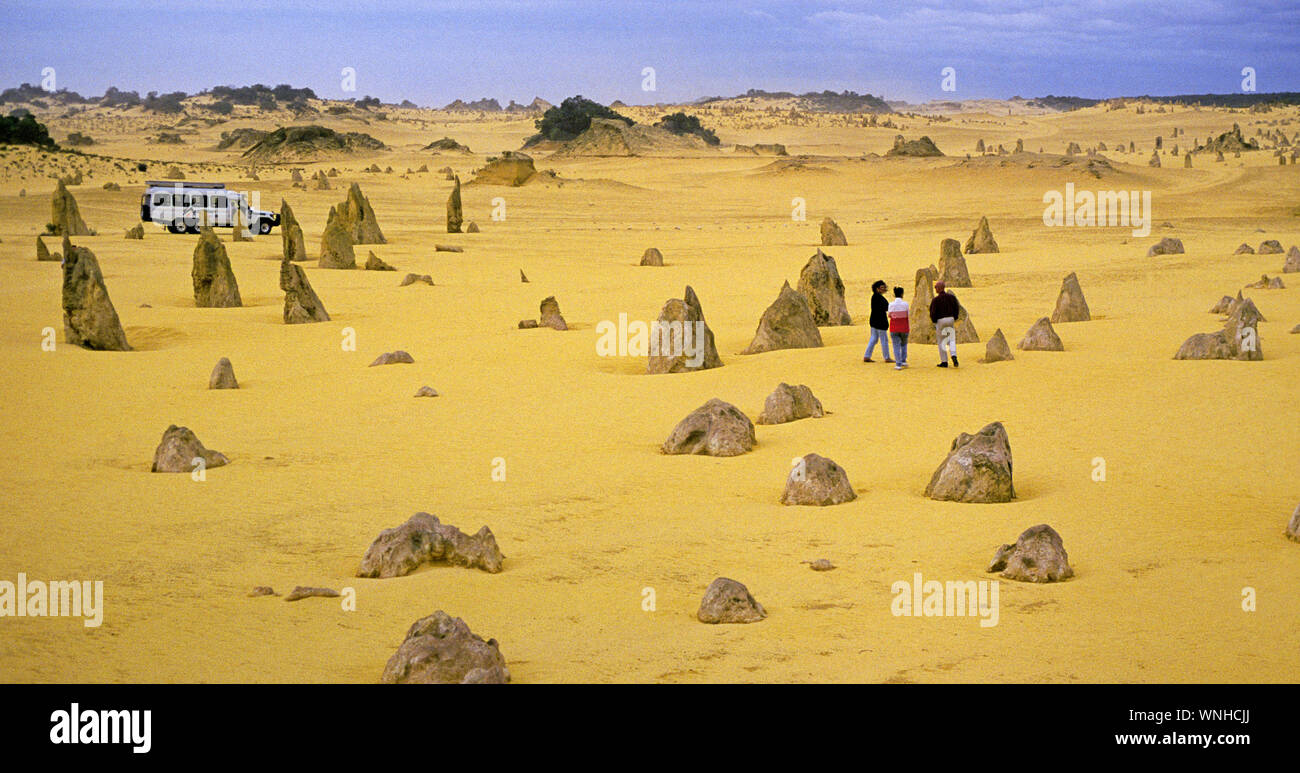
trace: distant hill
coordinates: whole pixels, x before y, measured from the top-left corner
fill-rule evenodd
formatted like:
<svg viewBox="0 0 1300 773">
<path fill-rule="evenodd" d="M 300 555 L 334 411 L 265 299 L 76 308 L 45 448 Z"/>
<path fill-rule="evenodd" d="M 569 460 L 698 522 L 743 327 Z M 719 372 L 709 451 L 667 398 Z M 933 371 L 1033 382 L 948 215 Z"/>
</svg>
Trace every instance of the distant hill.
<svg viewBox="0 0 1300 773">
<path fill-rule="evenodd" d="M 797 94 L 790 92 L 770 92 L 759 89 L 751 89 L 743 94 L 735 97 L 710 97 L 699 100 L 694 104 L 702 104 L 746 102 L 785 102 L 792 108 L 814 112 L 833 112 L 856 113 L 860 112 L 889 113 L 894 111 L 884 99 L 870 94 L 858 94 L 852 91 L 846 91 L 838 93 L 832 91 L 812 92 Z"/>
</svg>

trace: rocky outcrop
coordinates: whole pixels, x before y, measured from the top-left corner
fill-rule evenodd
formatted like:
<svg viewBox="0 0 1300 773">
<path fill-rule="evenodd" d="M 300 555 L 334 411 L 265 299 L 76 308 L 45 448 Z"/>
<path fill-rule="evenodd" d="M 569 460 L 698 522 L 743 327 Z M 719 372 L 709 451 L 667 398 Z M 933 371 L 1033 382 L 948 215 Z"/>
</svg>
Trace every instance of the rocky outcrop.
<svg viewBox="0 0 1300 773">
<path fill-rule="evenodd" d="M 358 183 L 353 182 L 350 186 L 346 200 L 336 208 L 339 222 L 350 238 L 352 244 L 385 244 L 386 240 L 380 228 L 368 199 L 362 193 Z"/>
<path fill-rule="evenodd" d="M 1072 272 L 1064 278 L 1055 308 L 1050 319 L 1051 323 L 1086 321 L 1091 319 L 1089 307 L 1083 295 L 1076 273 Z"/>
<path fill-rule="evenodd" d="M 242 307 L 242 301 L 229 259 L 224 246 L 210 227 L 203 227 L 193 255 L 192 278 L 195 306 L 201 308 L 219 308 Z"/>
<path fill-rule="evenodd" d="M 1032 326 L 1016 348 L 1026 351 L 1064 351 L 1063 343 L 1054 330 L 1050 318 L 1042 317 Z"/>
<path fill-rule="evenodd" d="M 406 286 L 417 283 L 424 283 L 433 287 L 434 283 L 430 275 L 420 275 L 413 273 L 408 273 L 399 284 L 399 286 Z"/>
<path fill-rule="evenodd" d="M 832 460 L 816 454 L 806 454 L 794 467 L 788 476 L 780 502 L 785 505 L 810 506 L 830 506 L 855 500 L 857 496 L 848 479 L 846 471 Z"/>
<path fill-rule="evenodd" d="M 142 223 L 138 223 L 125 231 L 124 238 L 131 240 L 144 240 L 144 229 Z"/>
<path fill-rule="evenodd" d="M 820 226 L 821 246 L 843 246 L 847 245 L 846 238 L 842 230 L 832 218 L 826 217 L 821 222 Z"/>
<path fill-rule="evenodd" d="M 185 427 L 170 425 L 164 433 L 155 453 L 151 472 L 160 473 L 189 473 L 197 468 L 195 459 L 201 459 L 204 469 L 210 469 L 226 465 L 230 462 L 223 454 L 205 448 L 192 431 Z"/>
<path fill-rule="evenodd" d="M 1300 542 L 1300 505 L 1297 505 L 1286 528 L 1285 533 L 1287 537 L 1293 541 Z"/>
<path fill-rule="evenodd" d="M 729 578 L 719 577 L 713 581 L 707 589 L 697 613 L 697 619 L 701 622 L 711 624 L 744 624 L 757 622 L 762 620 L 768 615 L 762 605 L 758 603 L 743 584 Z"/>
<path fill-rule="evenodd" d="M 1150 248 L 1147 253 L 1147 257 L 1152 257 L 1161 255 L 1180 254 L 1184 254 L 1184 248 L 1180 239 L 1169 237 L 1164 237 L 1155 245 Z"/>
<path fill-rule="evenodd" d="M 966 262 L 960 251 L 960 244 L 955 240 L 949 239 L 944 242 L 946 246 L 950 243 L 951 247 L 941 249 L 938 267 L 939 279 L 943 281 L 948 288 L 964 288 L 973 286 Z"/>
<path fill-rule="evenodd" d="M 1283 273 L 1293 273 L 1300 272 L 1300 246 L 1293 245 L 1287 253 L 1283 269 L 1282 270 Z"/>
<path fill-rule="evenodd" d="M 742 354 L 752 354 L 781 349 L 822 347 L 823 343 L 811 310 L 804 296 L 792 289 L 787 281 L 783 286 L 777 298 L 763 314 L 752 342 Z"/>
<path fill-rule="evenodd" d="M 680 373 L 719 367 L 723 364 L 717 351 L 713 333 L 705 320 L 700 302 L 691 286 L 686 286 L 683 299 L 671 299 L 666 302 L 651 333 L 652 339 L 647 364 L 647 374 Z M 659 337 L 655 340 L 656 330 Z"/>
<path fill-rule="evenodd" d="M 454 186 L 447 203 L 447 220 L 446 224 L 448 233 L 460 233 L 463 220 L 463 215 L 461 197 L 461 187 L 459 177 L 455 176 Z"/>
<path fill-rule="evenodd" d="M 383 353 L 372 362 L 369 367 L 381 366 L 391 364 L 414 364 L 414 359 L 410 354 L 402 350 L 394 350 L 396 351 Z"/>
<path fill-rule="evenodd" d="M 1000 547 L 987 568 L 986 572 L 1001 572 L 1002 577 L 1016 581 L 1038 583 L 1057 582 L 1073 577 L 1074 573 L 1068 562 L 1068 557 L 1059 534 L 1049 525 L 1041 524 L 1025 530 L 1014 544 L 1007 544 Z"/>
<path fill-rule="evenodd" d="M 801 271 L 798 283 L 798 293 L 803 296 L 812 314 L 816 325 L 822 326 L 851 325 L 851 318 L 846 306 L 844 284 L 838 272 L 837 265 L 833 257 L 825 254 L 820 249 L 808 261 Z"/>
<path fill-rule="evenodd" d="M 804 385 L 792 386 L 783 382 L 766 398 L 764 408 L 756 423 L 763 425 L 785 423 L 806 418 L 820 418 L 825 415 L 822 405 L 812 392 L 810 388 Z"/>
<path fill-rule="evenodd" d="M 287 260 L 300 261 L 310 259 L 306 252 L 302 229 L 287 201 L 282 199 L 281 212 L 282 258 Z"/>
<path fill-rule="evenodd" d="M 998 328 L 993 336 L 986 345 L 986 355 L 979 361 L 985 363 L 992 363 L 1013 360 L 1014 356 L 1000 328 Z"/>
<path fill-rule="evenodd" d="M 540 303 L 540 313 L 539 326 L 548 327 L 562 331 L 568 330 L 568 326 L 561 313 L 557 301 L 554 296 L 549 296 Z"/>
<path fill-rule="evenodd" d="M 62 253 L 51 253 L 44 243 L 40 236 L 36 236 L 36 260 L 46 262 L 60 262 L 62 259 Z"/>
<path fill-rule="evenodd" d="M 987 217 L 982 216 L 978 224 L 964 246 L 964 250 L 967 254 L 986 253 L 999 253 L 999 248 L 991 232 Z"/>
<path fill-rule="evenodd" d="M 1257 251 L 1258 254 L 1280 254 L 1285 251 L 1279 240 L 1264 240 L 1260 245 Z"/>
<path fill-rule="evenodd" d="M 886 152 L 885 156 L 926 157 L 936 157 L 944 155 L 928 136 L 923 136 L 916 140 L 906 140 L 902 134 L 895 136 L 894 143 L 890 150 Z"/>
<path fill-rule="evenodd" d="M 109 297 L 97 259 L 88 248 L 71 246 L 65 239 L 65 256 L 63 260 L 62 302 L 66 342 L 89 349 L 117 351 L 130 351 L 130 347 L 114 307 Z"/>
<path fill-rule="evenodd" d="M 515 151 L 506 151 L 499 157 L 490 158 L 485 166 L 475 172 L 474 184 L 503 185 L 515 187 L 522 185 L 537 174 L 532 158 L 523 153 Z"/>
<path fill-rule="evenodd" d="M 645 250 L 639 264 L 641 266 L 662 267 L 664 264 L 662 253 L 656 248 L 652 247 Z"/>
<path fill-rule="evenodd" d="M 504 684 L 510 682 L 510 675 L 496 639 L 485 640 L 473 633 L 464 621 L 438 610 L 434 614 L 416 621 L 408 631 L 398 650 L 387 662 L 380 681 L 385 684 Z"/>
<path fill-rule="evenodd" d="M 337 269 L 354 269 L 356 265 L 355 253 L 353 247 L 353 242 L 347 226 L 339 216 L 336 209 L 331 208 L 321 240 L 320 256 L 318 264 L 320 268 Z"/>
<path fill-rule="evenodd" d="M 88 227 L 80 215 L 74 196 L 67 190 L 63 179 L 58 179 L 52 198 L 51 223 L 54 227 L 53 234 L 67 236 L 84 236 L 93 235 L 93 231 Z"/>
<path fill-rule="evenodd" d="M 239 386 L 234 373 L 232 364 L 228 358 L 221 357 L 211 372 L 209 382 L 209 389 L 238 389 Z"/>
<path fill-rule="evenodd" d="M 1011 451 L 1007 434 L 1001 422 L 992 422 L 973 435 L 962 432 L 953 442 L 947 457 L 934 473 L 925 490 L 925 495 L 936 500 L 976 503 L 1000 503 L 1012 501 L 1016 496 L 1013 484 Z"/>
<path fill-rule="evenodd" d="M 364 267 L 367 270 L 382 271 L 395 271 L 395 268 L 377 257 L 373 251 L 369 251 L 368 258 Z"/>
<path fill-rule="evenodd" d="M 330 317 L 312 288 L 302 267 L 292 263 L 287 258 L 281 261 L 280 274 L 280 287 L 285 293 L 283 319 L 286 324 L 295 324 L 330 321 Z"/>
<path fill-rule="evenodd" d="M 754 426 L 748 417 L 732 404 L 713 398 L 681 420 L 661 447 L 662 452 L 669 455 L 692 454 L 725 457 L 741 455 L 752 450 L 756 442 Z"/>
<path fill-rule="evenodd" d="M 437 517 L 420 511 L 399 526 L 382 531 L 365 552 L 357 573 L 357 577 L 376 578 L 389 578 L 407 575 L 422 565 L 442 562 L 466 568 L 477 568 L 489 573 L 498 573 L 502 570 L 503 556 L 490 529 L 485 525 L 472 537 L 454 526 L 441 523 Z"/>
</svg>

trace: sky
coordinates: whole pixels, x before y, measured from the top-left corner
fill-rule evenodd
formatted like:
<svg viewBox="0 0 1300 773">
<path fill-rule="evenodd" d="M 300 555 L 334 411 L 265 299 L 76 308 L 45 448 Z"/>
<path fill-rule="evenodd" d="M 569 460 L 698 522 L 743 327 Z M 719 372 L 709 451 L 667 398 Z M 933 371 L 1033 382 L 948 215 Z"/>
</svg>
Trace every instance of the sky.
<svg viewBox="0 0 1300 773">
<path fill-rule="evenodd" d="M 498 0 L 315 2 L 303 0 L 168 0 L 161 2 L 0 0 L 0 87 L 42 82 L 44 68 L 53 68 L 55 86 L 95 97 L 112 85 L 125 90 L 194 93 L 216 85 L 291 84 L 330 98 L 374 96 L 388 103 L 409 99 L 425 107 L 486 97 L 526 103 L 537 95 L 554 103 L 576 93 L 606 103 L 618 99 L 631 104 L 686 102 L 705 96 L 733 96 L 754 87 L 774 91 L 849 90 L 917 103 L 925 100 L 1059 96 L 1103 97 L 1242 92 L 1244 67 L 1254 69 L 1256 91 L 1300 91 L 1300 3 L 1296 0 L 1087 0 L 1047 3 L 1012 0 L 802 2 L 789 0 L 735 2 L 579 0 Z M 355 91 L 345 91 L 344 67 L 355 71 Z M 952 68 L 954 91 L 944 91 L 944 68 Z M 646 68 L 653 68 L 653 91 L 647 88 Z"/>
</svg>

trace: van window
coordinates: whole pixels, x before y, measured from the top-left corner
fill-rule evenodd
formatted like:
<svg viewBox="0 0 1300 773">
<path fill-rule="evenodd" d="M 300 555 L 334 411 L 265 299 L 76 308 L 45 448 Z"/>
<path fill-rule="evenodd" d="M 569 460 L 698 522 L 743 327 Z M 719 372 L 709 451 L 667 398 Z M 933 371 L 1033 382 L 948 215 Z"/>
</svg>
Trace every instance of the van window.
<svg viewBox="0 0 1300 773">
<path fill-rule="evenodd" d="M 160 207 L 171 206 L 171 195 L 167 193 L 155 193 L 153 197 L 153 205 Z"/>
<path fill-rule="evenodd" d="M 209 207 L 217 209 L 225 209 L 227 205 L 225 197 L 221 196 L 213 196 L 209 203 Z"/>
<path fill-rule="evenodd" d="M 204 194 L 189 194 L 185 196 L 186 206 L 201 208 L 205 207 L 205 198 Z"/>
</svg>

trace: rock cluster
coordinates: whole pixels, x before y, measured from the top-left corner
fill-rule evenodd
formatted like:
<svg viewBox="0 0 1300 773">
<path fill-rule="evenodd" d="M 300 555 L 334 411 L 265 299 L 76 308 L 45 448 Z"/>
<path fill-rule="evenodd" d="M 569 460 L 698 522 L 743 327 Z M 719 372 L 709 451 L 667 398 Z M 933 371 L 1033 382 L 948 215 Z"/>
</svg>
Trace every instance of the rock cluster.
<svg viewBox="0 0 1300 773">
<path fill-rule="evenodd" d="M 407 575 L 423 564 L 443 562 L 467 568 L 477 568 L 489 573 L 499 573 L 502 569 L 503 556 L 490 529 L 485 525 L 472 537 L 453 526 L 441 523 L 437 517 L 425 512 L 419 512 L 397 527 L 383 530 L 368 548 L 357 572 L 357 577 L 378 578 L 389 578 Z"/>
</svg>

